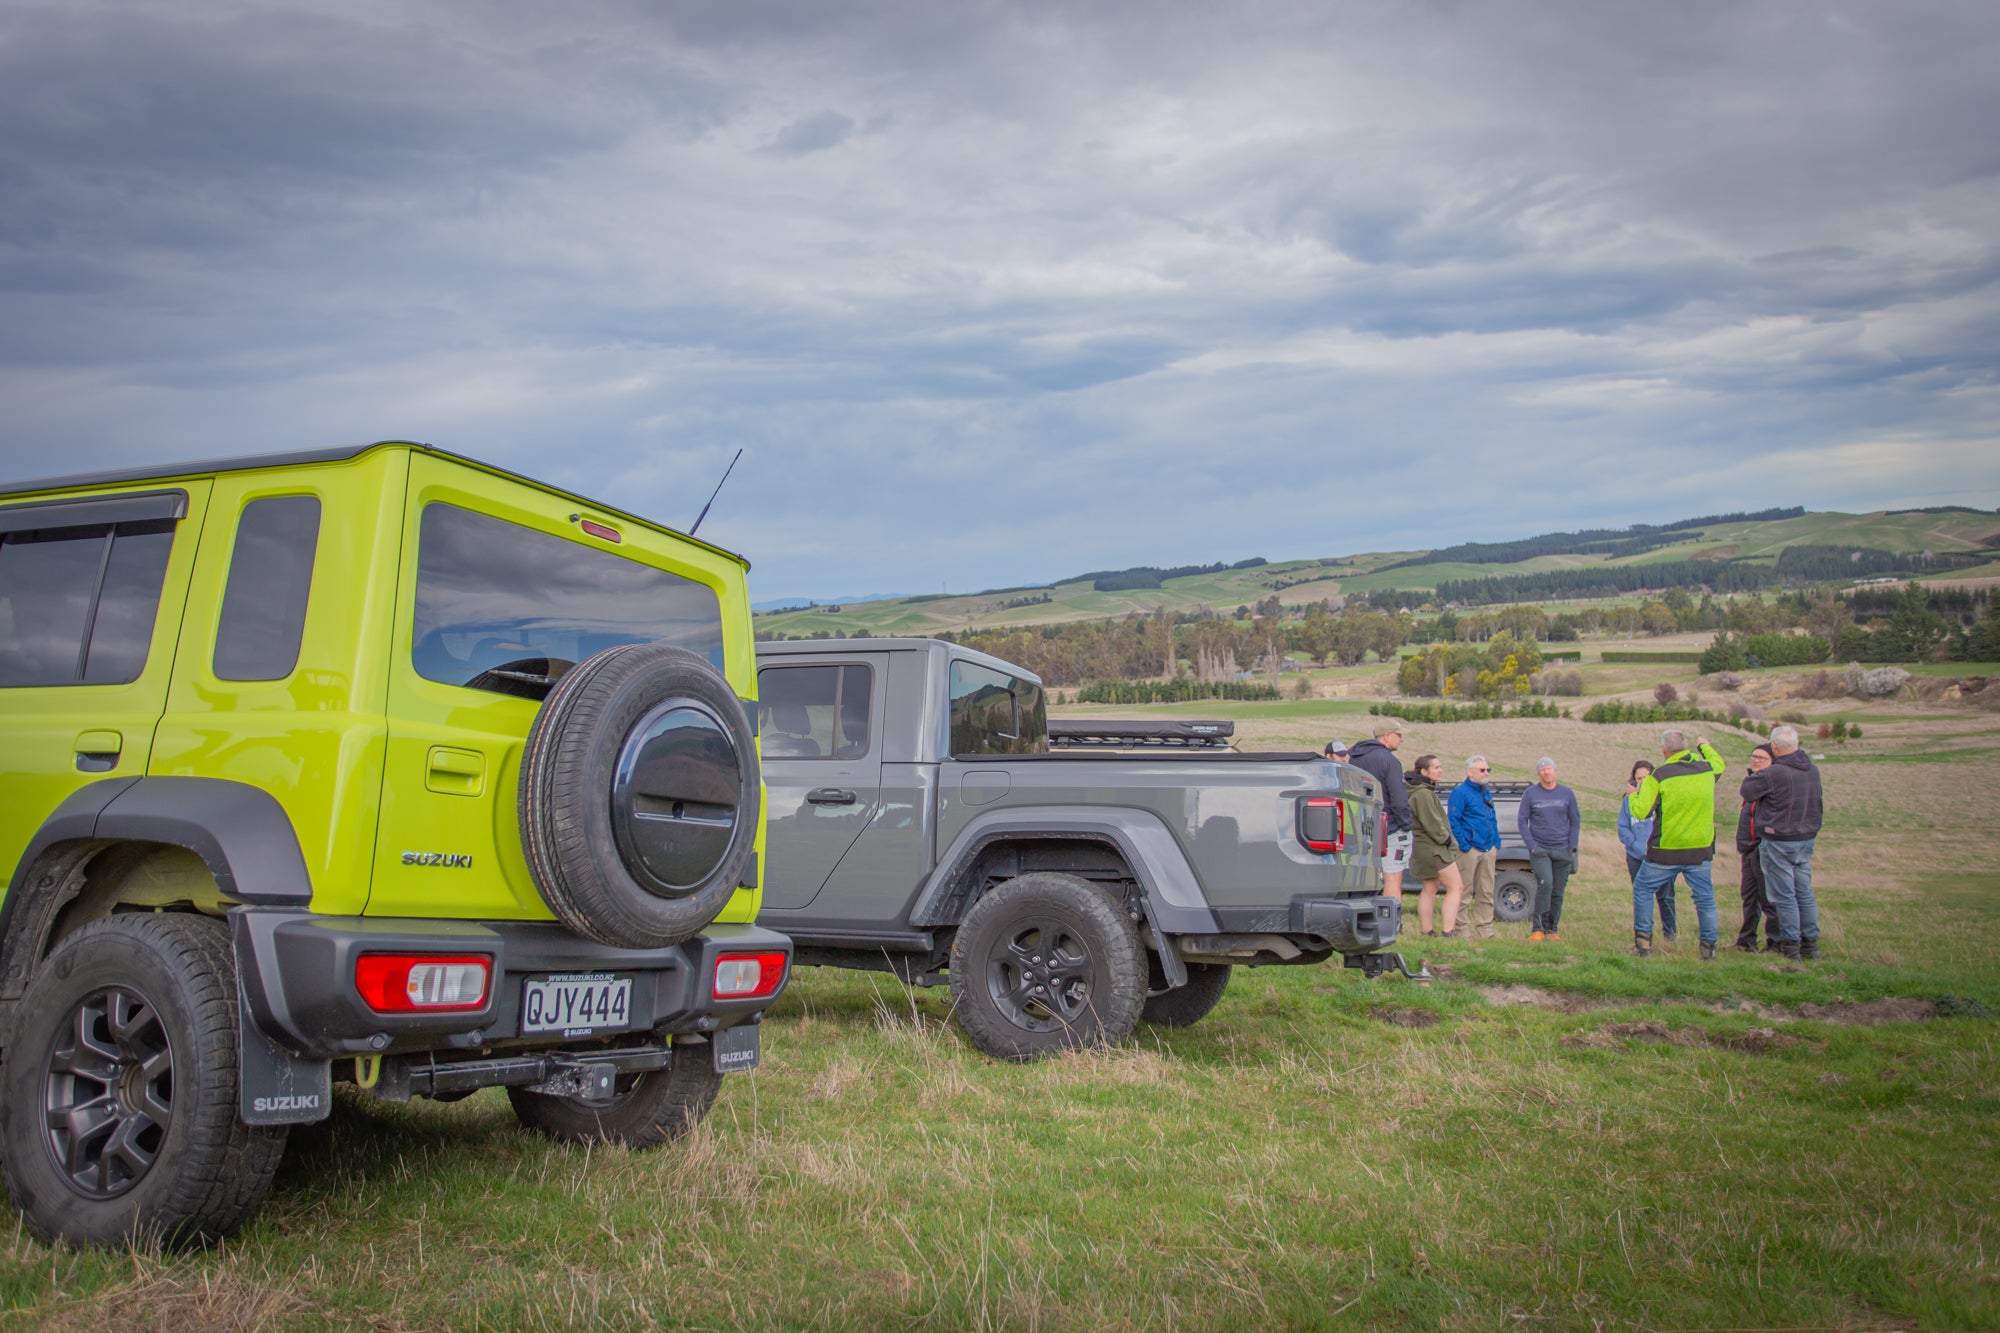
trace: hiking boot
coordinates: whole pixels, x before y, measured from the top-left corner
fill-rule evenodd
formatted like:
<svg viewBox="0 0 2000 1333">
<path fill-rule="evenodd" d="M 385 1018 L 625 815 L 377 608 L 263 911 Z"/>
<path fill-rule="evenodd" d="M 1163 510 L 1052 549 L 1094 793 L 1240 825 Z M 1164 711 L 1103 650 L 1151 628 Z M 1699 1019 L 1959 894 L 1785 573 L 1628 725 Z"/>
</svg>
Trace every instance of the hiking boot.
<svg viewBox="0 0 2000 1333">
<path fill-rule="evenodd" d="M 1733 947 L 1738 951 L 1754 955 L 1760 952 L 1758 945 L 1753 942 L 1748 943 L 1738 940 Z"/>
<path fill-rule="evenodd" d="M 1531 941 L 1541 941 L 1545 939 L 1545 934 L 1539 928 L 1530 932 L 1528 939 Z"/>
<path fill-rule="evenodd" d="M 1649 958 L 1653 954 L 1651 936 L 1645 933 L 1635 932 L 1633 945 L 1629 952 L 1636 956 Z"/>
<path fill-rule="evenodd" d="M 1817 938 L 1801 940 L 1799 956 L 1806 960 L 1817 960 L 1820 956 Z"/>
<path fill-rule="evenodd" d="M 1800 942 L 1780 940 L 1775 944 L 1775 951 L 1785 958 L 1792 961 L 1799 961 L 1802 956 L 1802 947 Z"/>
<path fill-rule="evenodd" d="M 1715 943 L 1704 942 L 1699 945 L 1699 956 L 1702 962 L 1711 962 L 1715 960 L 1717 947 Z"/>
<path fill-rule="evenodd" d="M 1677 937 L 1677 932 L 1673 930 L 1664 930 L 1662 933 L 1662 938 L 1664 942 L 1671 943 L 1675 941 Z"/>
</svg>

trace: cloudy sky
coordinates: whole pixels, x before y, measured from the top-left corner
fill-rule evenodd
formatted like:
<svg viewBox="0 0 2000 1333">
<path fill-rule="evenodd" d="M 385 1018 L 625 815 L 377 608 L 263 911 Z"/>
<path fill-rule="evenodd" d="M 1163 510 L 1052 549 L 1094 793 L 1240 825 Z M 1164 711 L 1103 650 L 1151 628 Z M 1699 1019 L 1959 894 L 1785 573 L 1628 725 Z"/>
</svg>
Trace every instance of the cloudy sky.
<svg viewBox="0 0 2000 1333">
<path fill-rule="evenodd" d="M 1033 3 L 236 3 L 7 0 L 0 8 L 0 482 L 80 468 L 406 437 L 473 454 L 685 527 L 738 446 L 746 455 L 702 532 L 751 556 L 757 597 L 971 589 L 1132 564 L 1322 555 L 1793 503 L 1831 509 L 2000 500 L 2000 5 L 1932 3 Z"/>
</svg>

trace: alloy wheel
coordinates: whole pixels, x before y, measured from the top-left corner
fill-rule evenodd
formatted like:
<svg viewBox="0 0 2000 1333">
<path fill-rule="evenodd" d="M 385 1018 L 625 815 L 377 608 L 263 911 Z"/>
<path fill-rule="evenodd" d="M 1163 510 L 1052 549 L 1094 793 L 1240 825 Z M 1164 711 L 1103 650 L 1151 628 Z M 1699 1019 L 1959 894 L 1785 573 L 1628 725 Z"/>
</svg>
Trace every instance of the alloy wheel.
<svg viewBox="0 0 2000 1333">
<path fill-rule="evenodd" d="M 118 985 L 91 992 L 73 1009 L 49 1055 L 45 1085 L 46 1143 L 58 1168 L 73 1190 L 90 1199 L 113 1199 L 139 1183 L 155 1163 L 172 1126 L 174 1078 L 172 1045 L 158 1009 L 138 992 Z"/>
</svg>

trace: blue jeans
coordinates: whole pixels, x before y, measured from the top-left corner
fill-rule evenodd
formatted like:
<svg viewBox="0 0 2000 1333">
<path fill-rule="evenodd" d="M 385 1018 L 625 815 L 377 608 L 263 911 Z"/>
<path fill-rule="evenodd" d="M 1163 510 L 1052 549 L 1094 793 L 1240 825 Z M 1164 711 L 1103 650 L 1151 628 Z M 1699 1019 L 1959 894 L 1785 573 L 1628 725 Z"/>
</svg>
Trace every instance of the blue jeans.
<svg viewBox="0 0 2000 1333">
<path fill-rule="evenodd" d="M 1820 934 L 1816 902 L 1812 888 L 1812 857 L 1816 840 L 1782 841 L 1765 838 L 1758 843 L 1766 894 L 1777 915 L 1779 941 L 1785 943 L 1816 942 Z"/>
<path fill-rule="evenodd" d="M 1718 940 L 1718 919 L 1712 884 L 1711 863 L 1704 861 L 1696 864 L 1672 865 L 1643 862 L 1633 881 L 1634 932 L 1650 938 L 1652 934 L 1654 899 L 1658 891 L 1670 889 L 1676 875 L 1684 875 L 1697 912 L 1700 943 L 1713 946 Z"/>
<path fill-rule="evenodd" d="M 1676 936 L 1676 898 L 1674 882 L 1670 879 L 1654 894 L 1661 930 L 1665 937 L 1671 939 Z M 1641 858 L 1633 856 L 1628 852 L 1626 856 L 1629 879 L 1636 883 L 1638 873 L 1644 863 Z"/>
</svg>

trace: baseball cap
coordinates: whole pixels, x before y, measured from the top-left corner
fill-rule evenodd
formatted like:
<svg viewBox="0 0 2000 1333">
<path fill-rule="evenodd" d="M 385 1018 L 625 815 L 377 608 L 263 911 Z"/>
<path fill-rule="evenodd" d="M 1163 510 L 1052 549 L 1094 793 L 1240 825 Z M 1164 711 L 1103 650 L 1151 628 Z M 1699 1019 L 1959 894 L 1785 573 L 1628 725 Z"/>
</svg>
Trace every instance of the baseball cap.
<svg viewBox="0 0 2000 1333">
<path fill-rule="evenodd" d="M 1329 740 L 1324 747 L 1324 753 L 1328 755 L 1345 754 L 1349 752 L 1349 746 L 1344 741 L 1336 740 Z"/>
</svg>

